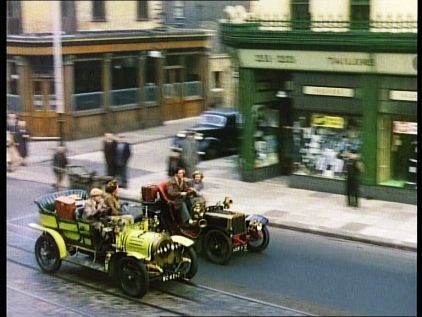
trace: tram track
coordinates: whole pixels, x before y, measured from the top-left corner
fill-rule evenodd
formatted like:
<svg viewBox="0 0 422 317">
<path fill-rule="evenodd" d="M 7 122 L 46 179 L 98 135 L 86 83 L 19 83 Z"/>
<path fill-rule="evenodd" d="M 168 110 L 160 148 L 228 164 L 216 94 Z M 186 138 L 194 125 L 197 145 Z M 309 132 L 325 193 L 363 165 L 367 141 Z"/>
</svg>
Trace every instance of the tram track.
<svg viewBox="0 0 422 317">
<path fill-rule="evenodd" d="M 278 305 L 211 288 L 188 281 L 175 281 L 161 285 L 160 283 L 152 284 L 153 286 L 143 299 L 138 299 L 130 297 L 124 294 L 115 286 L 109 287 L 110 281 L 106 282 L 103 280 L 98 287 L 92 279 L 93 274 L 89 268 L 81 272 L 75 273 L 76 277 L 87 275 L 88 282 L 72 276 L 72 272 L 76 271 L 70 267 L 75 267 L 79 265 L 65 261 L 67 270 L 60 271 L 53 275 L 46 275 L 65 282 L 69 285 L 76 285 L 81 286 L 94 292 L 100 292 L 105 295 L 110 296 L 115 300 L 119 300 L 129 303 L 139 305 L 150 310 L 158 310 L 158 315 L 167 314 L 179 316 L 199 315 L 209 311 L 211 306 L 214 310 L 218 304 L 213 305 L 212 301 L 219 301 L 228 304 L 224 307 L 220 307 L 220 311 L 216 314 L 227 315 L 250 315 L 250 310 L 254 310 L 258 312 L 268 311 L 268 315 L 284 315 L 288 316 L 297 315 L 310 315 L 310 314 Z M 34 250 L 27 245 L 34 245 L 36 238 L 19 234 L 15 231 L 19 225 L 13 224 L 14 230 L 8 230 L 8 235 L 19 235 L 19 243 L 12 243 L 8 238 L 7 247 L 33 256 Z M 42 273 L 34 261 L 28 264 L 8 256 L 7 261 L 28 269 Z M 167 303 L 171 304 L 173 308 L 167 308 L 163 305 Z M 22 246 L 22 238 L 28 240 Z M 91 275 L 91 282 L 88 280 Z M 104 273 L 98 272 L 98 274 L 106 274 Z"/>
</svg>

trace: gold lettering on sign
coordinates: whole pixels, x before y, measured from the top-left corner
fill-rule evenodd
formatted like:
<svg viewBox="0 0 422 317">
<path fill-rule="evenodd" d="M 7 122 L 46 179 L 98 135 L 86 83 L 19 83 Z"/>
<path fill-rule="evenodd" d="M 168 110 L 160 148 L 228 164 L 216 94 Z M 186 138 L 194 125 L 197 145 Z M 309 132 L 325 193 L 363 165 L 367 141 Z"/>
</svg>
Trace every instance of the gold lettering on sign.
<svg viewBox="0 0 422 317">
<path fill-rule="evenodd" d="M 303 94 L 316 95 L 332 96 L 343 97 L 354 97 L 354 89 L 349 88 L 331 87 L 308 86 L 307 86 L 303 86 Z"/>
<path fill-rule="evenodd" d="M 312 126 L 317 126 L 330 128 L 343 129 L 344 127 L 344 117 L 328 116 L 316 114 L 313 114 L 312 117 L 311 121 Z"/>
</svg>

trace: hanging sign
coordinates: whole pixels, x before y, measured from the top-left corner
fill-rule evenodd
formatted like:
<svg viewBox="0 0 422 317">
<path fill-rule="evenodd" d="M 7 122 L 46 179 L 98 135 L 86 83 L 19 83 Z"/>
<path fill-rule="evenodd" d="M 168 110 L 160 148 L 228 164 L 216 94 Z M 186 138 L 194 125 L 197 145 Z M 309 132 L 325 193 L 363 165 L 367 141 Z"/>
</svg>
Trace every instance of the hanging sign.
<svg viewBox="0 0 422 317">
<path fill-rule="evenodd" d="M 343 129 L 344 127 L 344 117 L 330 116 L 315 114 L 313 114 L 312 117 L 311 122 L 312 126 L 316 126 L 323 127 L 332 128 Z"/>
<path fill-rule="evenodd" d="M 410 134 L 417 135 L 417 123 L 415 122 L 394 121 L 393 121 L 393 133 L 402 134 Z"/>
</svg>

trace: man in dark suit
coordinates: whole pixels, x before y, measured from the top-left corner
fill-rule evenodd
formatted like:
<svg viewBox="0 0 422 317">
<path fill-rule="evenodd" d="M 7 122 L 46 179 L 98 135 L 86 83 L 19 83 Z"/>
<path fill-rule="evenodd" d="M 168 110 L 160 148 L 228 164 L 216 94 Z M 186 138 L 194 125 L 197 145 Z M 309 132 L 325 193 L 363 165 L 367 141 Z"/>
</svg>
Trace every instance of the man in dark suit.
<svg viewBox="0 0 422 317">
<path fill-rule="evenodd" d="M 107 167 L 107 175 L 109 176 L 116 177 L 115 156 L 116 146 L 116 142 L 112 133 L 105 133 L 104 138 L 103 145 L 104 157 L 105 155 L 105 160 Z"/>
<path fill-rule="evenodd" d="M 120 178 L 120 188 L 127 188 L 127 182 L 128 184 L 127 175 L 127 163 L 131 155 L 130 144 L 126 141 L 124 136 L 120 135 L 117 140 L 115 148 L 115 158 L 116 176 Z"/>
</svg>

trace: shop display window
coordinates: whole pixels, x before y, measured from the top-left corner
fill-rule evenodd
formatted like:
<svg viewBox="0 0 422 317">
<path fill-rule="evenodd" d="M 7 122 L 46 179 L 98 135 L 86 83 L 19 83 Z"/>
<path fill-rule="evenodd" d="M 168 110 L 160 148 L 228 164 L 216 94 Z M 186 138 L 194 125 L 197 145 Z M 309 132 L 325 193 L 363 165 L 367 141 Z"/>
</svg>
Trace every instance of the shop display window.
<svg viewBox="0 0 422 317">
<path fill-rule="evenodd" d="M 393 121 L 393 131 L 391 149 L 391 178 L 401 187 L 416 188 L 417 182 L 417 122 Z"/>
<path fill-rule="evenodd" d="M 277 164 L 279 163 L 279 147 L 278 143 L 279 119 L 279 111 L 271 108 L 265 105 L 254 105 L 252 109 L 253 113 L 253 118 L 255 126 L 254 140 L 255 160 L 254 166 L 257 168 Z"/>
<path fill-rule="evenodd" d="M 332 178 L 338 178 L 343 179 L 345 175 L 345 161 L 347 158 L 347 153 L 353 150 L 360 154 L 361 142 L 361 118 L 353 116 L 314 113 L 309 114 L 300 114 L 294 122 L 293 127 L 294 163 L 294 174 L 311 175 Z"/>
</svg>

